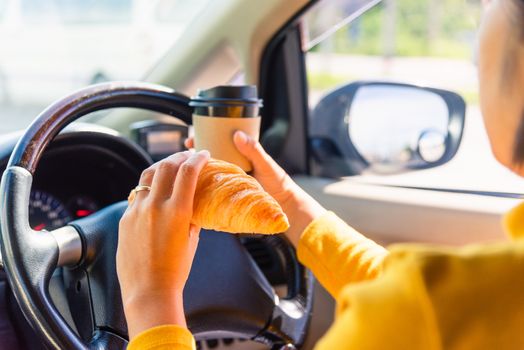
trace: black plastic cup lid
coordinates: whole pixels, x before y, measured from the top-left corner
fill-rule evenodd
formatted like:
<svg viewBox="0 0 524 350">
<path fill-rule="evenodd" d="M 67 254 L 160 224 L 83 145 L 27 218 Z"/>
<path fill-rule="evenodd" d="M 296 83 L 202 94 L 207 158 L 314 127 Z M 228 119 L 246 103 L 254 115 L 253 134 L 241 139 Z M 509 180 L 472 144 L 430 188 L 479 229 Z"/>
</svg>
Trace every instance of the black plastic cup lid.
<svg viewBox="0 0 524 350">
<path fill-rule="evenodd" d="M 196 95 L 190 101 L 189 105 L 193 107 L 219 107 L 242 106 L 262 107 L 262 100 L 258 98 L 257 88 L 255 85 L 231 86 L 223 85 L 225 86 L 218 86 L 205 90 L 199 90 Z"/>
</svg>

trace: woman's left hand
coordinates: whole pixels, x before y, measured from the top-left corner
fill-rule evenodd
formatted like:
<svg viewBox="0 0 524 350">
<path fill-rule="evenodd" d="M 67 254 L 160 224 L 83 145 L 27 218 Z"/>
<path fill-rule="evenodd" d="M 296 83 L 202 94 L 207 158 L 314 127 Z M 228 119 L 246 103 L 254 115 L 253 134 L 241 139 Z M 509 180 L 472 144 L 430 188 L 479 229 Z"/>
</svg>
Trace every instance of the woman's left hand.
<svg viewBox="0 0 524 350">
<path fill-rule="evenodd" d="M 152 187 L 150 191 L 139 191 L 131 202 L 120 222 L 117 256 L 117 271 L 122 293 L 122 297 L 130 339 L 145 330 L 158 325 L 171 324 L 186 326 L 183 307 L 183 290 L 189 274 L 198 243 L 200 228 L 191 224 L 193 201 L 198 175 L 209 159 L 209 153 L 205 151 L 197 152 L 183 152 L 175 154 L 155 164 L 143 172 L 139 184 Z"/>
</svg>

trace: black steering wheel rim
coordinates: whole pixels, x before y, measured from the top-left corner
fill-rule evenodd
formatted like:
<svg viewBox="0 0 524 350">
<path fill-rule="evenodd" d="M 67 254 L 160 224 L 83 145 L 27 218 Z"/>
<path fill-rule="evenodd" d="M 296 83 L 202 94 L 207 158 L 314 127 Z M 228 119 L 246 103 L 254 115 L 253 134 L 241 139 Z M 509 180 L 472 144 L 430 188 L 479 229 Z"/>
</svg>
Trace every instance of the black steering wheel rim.
<svg viewBox="0 0 524 350">
<path fill-rule="evenodd" d="M 44 151 L 57 134 L 68 124 L 91 112 L 117 107 L 133 107 L 173 115 L 191 125 L 191 111 L 188 98 L 166 87 L 145 83 L 119 82 L 98 84 L 78 91 L 53 104 L 39 115 L 26 131 L 15 147 L 3 176 L 0 190 L 1 200 L 0 205 L 1 245 L 4 267 L 12 290 L 25 317 L 48 347 L 58 349 L 81 349 L 94 348 L 99 349 L 122 348 L 126 343 L 125 335 L 104 331 L 103 327 L 93 333 L 91 338 L 87 341 L 73 331 L 57 311 L 50 298 L 48 288 L 50 277 L 57 266 L 74 266 L 71 271 L 94 266 L 97 249 L 102 250 L 99 237 L 103 237 L 104 227 L 98 224 L 96 217 L 83 219 L 49 233 L 44 234 L 33 231 L 29 225 L 28 204 L 33 175 Z M 303 340 L 311 313 L 313 281 L 311 273 L 297 263 L 293 266 L 295 278 L 287 282 L 291 294 L 286 298 L 275 302 L 271 316 L 257 334 L 251 334 L 251 338 L 276 347 L 288 343 L 299 345 Z M 121 215 L 124 202 L 101 211 L 97 218 L 112 217 L 113 224 Z M 276 246 L 292 261 L 296 262 L 293 250 L 288 250 L 285 244 Z M 115 260 L 110 251 L 107 260 Z M 255 284 L 265 284 L 259 277 Z"/>
</svg>

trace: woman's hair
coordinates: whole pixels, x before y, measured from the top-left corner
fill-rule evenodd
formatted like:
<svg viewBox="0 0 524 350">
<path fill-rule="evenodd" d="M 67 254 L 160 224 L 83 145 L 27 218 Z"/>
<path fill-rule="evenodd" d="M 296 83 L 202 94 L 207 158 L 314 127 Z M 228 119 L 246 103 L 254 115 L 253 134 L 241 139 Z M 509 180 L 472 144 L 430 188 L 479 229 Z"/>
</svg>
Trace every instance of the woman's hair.
<svg viewBox="0 0 524 350">
<path fill-rule="evenodd" d="M 518 30 L 519 39 L 524 41 L 524 0 L 510 0 L 512 1 L 515 9 L 514 14 L 512 17 L 513 24 L 517 26 Z"/>
<path fill-rule="evenodd" d="M 518 22 L 518 28 L 520 28 L 520 36 L 523 41 L 524 39 L 524 0 L 517 0 L 516 2 L 517 12 L 518 12 L 517 16 L 519 17 Z"/>
</svg>

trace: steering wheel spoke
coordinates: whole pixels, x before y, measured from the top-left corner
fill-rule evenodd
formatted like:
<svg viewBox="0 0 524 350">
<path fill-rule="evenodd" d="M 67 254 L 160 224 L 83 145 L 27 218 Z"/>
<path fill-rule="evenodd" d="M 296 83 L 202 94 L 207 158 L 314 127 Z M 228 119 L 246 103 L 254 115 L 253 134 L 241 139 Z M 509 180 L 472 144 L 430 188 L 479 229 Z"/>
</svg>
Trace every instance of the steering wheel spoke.
<svg viewBox="0 0 524 350">
<path fill-rule="evenodd" d="M 80 234 L 74 226 L 67 225 L 49 232 L 56 240 L 58 248 L 58 255 L 57 266 L 62 267 L 66 266 L 71 267 L 77 265 L 80 261 L 82 257 L 82 242 Z"/>
</svg>

